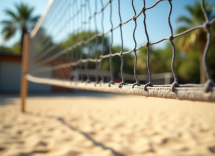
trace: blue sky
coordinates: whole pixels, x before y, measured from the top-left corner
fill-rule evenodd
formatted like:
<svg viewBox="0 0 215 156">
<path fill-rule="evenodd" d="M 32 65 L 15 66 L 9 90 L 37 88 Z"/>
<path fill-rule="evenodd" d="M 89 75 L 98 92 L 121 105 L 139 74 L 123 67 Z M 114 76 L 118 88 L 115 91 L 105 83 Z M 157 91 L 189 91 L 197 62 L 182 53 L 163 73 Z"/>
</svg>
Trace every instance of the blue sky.
<svg viewBox="0 0 215 156">
<path fill-rule="evenodd" d="M 150 41 L 153 42 L 170 35 L 170 30 L 167 22 L 167 18 L 169 10 L 169 4 L 167 0 L 160 2 L 157 6 L 152 9 L 146 11 L 146 16 L 147 16 L 146 20 L 147 28 L 149 35 Z M 47 7 L 48 0 L 0 0 L 0 20 L 7 19 L 4 13 L 5 8 L 9 9 L 14 10 L 14 3 L 18 3 L 23 2 L 35 7 L 34 15 L 41 15 Z M 193 4 L 195 0 L 172 0 L 173 8 L 171 17 L 171 21 L 173 28 L 174 33 L 181 24 L 176 23 L 177 18 L 182 15 L 189 16 L 188 12 L 185 11 L 184 6 L 189 4 Z M 122 30 L 123 28 L 123 36 L 125 48 L 129 49 L 133 49 L 134 45 L 133 34 L 134 25 L 134 21 L 131 21 L 127 24 L 123 25 Z M 144 30 L 143 21 L 143 14 L 137 19 L 137 27 L 135 35 L 137 41 L 137 45 L 140 46 L 146 42 L 146 38 Z M 131 4 L 131 0 L 121 0 L 121 10 L 122 22 L 127 20 L 132 17 L 133 17 L 134 13 Z M 113 13 L 112 15 L 114 27 L 119 24 L 118 5 L 118 0 L 113 0 L 112 5 L 113 9 Z M 13 38 L 6 42 L 3 41 L 3 37 L 4 36 L 0 35 L 0 45 L 6 45 L 10 46 L 15 42 L 19 40 L 20 32 L 18 32 Z M 105 18 L 104 22 L 105 28 L 105 32 L 111 29 L 110 23 L 109 16 L 110 7 L 108 6 L 105 10 L 104 14 Z M 119 29 L 116 29 L 113 34 L 114 34 L 114 45 L 121 45 L 120 33 Z M 134 3 L 137 14 L 139 13 L 143 5 L 142 0 L 134 0 Z M 158 0 L 146 0 L 146 8 L 152 5 Z M 98 28 L 101 33 L 101 15 L 97 15 Z M 155 48 L 163 48 L 166 42 L 162 42 L 157 45 L 154 45 Z M 92 13 L 94 13 L 95 5 L 95 0 L 91 0 Z M 101 8 L 100 0 L 98 0 L 97 11 Z M 92 29 L 95 28 L 94 24 L 94 20 L 92 20 Z M 103 0 L 103 3 L 106 4 L 109 0 Z M 209 1 L 214 4 L 215 0 Z M 82 0 L 79 0 L 79 4 L 80 4 Z M 2 28 L 0 24 L 0 32 Z"/>
</svg>

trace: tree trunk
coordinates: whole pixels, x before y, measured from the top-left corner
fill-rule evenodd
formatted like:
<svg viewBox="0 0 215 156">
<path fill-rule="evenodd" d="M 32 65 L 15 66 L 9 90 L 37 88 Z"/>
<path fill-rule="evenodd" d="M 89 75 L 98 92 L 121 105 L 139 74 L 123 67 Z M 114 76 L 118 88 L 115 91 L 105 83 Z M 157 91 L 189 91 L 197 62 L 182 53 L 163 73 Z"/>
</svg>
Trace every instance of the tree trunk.
<svg viewBox="0 0 215 156">
<path fill-rule="evenodd" d="M 200 58 L 200 83 L 203 84 L 206 82 L 206 76 L 204 67 L 203 62 L 203 57 L 204 51 L 206 44 L 207 40 L 206 35 L 204 31 L 202 31 L 199 36 L 198 38 L 198 42 L 200 50 L 200 56 L 199 54 Z"/>
<path fill-rule="evenodd" d="M 24 28 L 23 27 L 22 32 L 20 44 L 20 49 L 22 55 L 23 52 L 23 46 L 24 40 L 24 36 L 27 32 L 27 30 L 28 29 Z"/>
</svg>

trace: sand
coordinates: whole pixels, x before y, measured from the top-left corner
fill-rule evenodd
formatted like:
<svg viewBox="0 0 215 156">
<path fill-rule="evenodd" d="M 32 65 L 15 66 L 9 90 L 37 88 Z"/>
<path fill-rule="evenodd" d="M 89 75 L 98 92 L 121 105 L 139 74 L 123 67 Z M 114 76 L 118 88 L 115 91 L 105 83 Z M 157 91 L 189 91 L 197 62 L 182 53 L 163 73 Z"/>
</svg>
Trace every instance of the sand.
<svg viewBox="0 0 215 156">
<path fill-rule="evenodd" d="M 22 115 L 19 111 L 19 104 L 20 100 L 18 96 L 12 96 L 4 95 L 0 96 L 0 155 L 3 156 L 104 156 L 215 156 L 215 103 L 198 102 L 174 100 L 157 98 L 147 98 L 139 96 L 97 93 L 85 92 L 87 93 L 78 92 L 80 93 L 43 95 L 29 96 L 27 100 L 27 112 Z"/>
</svg>

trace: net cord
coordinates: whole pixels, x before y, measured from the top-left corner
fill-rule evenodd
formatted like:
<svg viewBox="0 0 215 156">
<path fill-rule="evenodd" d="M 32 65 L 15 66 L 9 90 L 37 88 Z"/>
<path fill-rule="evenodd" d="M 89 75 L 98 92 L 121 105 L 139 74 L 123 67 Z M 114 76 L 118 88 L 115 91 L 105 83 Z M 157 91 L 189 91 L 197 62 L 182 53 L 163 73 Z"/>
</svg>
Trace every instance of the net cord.
<svg viewBox="0 0 215 156">
<path fill-rule="evenodd" d="M 47 84 L 57 86 L 69 88 L 78 89 L 97 91 L 116 93 L 127 94 L 132 95 L 136 95 L 148 97 L 168 98 L 169 99 L 187 100 L 198 101 L 203 101 L 214 102 L 215 100 L 215 92 L 213 92 L 205 93 L 204 88 L 205 90 L 204 85 L 201 85 L 197 87 L 193 87 L 193 85 L 192 84 L 182 85 L 184 87 L 175 87 L 175 92 L 171 92 L 171 85 L 167 85 L 159 86 L 156 85 L 152 87 L 148 86 L 147 91 L 145 91 L 144 86 L 145 85 L 134 86 L 132 89 L 132 85 L 123 85 L 123 87 L 119 88 L 119 84 L 117 83 L 113 84 L 103 83 L 98 84 L 78 82 L 65 80 L 59 80 L 35 77 L 28 74 L 26 74 L 26 78 L 30 81 L 37 83 L 43 84 Z M 215 87 L 213 87 L 214 91 Z"/>
<path fill-rule="evenodd" d="M 54 1 L 55 0 L 49 0 L 47 8 L 44 13 L 40 18 L 36 25 L 30 34 L 30 37 L 33 38 L 36 34 L 41 26 L 43 22 L 51 7 Z"/>
</svg>

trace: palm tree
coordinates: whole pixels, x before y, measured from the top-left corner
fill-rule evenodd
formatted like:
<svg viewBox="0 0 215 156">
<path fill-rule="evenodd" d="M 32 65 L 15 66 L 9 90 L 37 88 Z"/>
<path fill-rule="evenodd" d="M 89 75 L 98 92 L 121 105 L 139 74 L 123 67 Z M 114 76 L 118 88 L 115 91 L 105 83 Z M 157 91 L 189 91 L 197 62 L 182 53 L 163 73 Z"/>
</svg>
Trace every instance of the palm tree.
<svg viewBox="0 0 215 156">
<path fill-rule="evenodd" d="M 194 43 L 195 45 L 197 44 L 200 50 L 200 56 L 199 54 L 200 62 L 200 83 L 205 83 L 206 79 L 204 69 L 202 60 L 203 56 L 204 49 L 207 41 L 207 38 L 205 29 L 199 29 L 192 32 L 182 36 L 177 39 L 177 42 L 178 46 L 182 52 L 187 51 L 192 51 Z M 177 19 L 177 22 L 183 22 L 184 24 L 185 25 L 179 28 L 178 28 L 176 32 L 179 33 L 180 33 L 193 27 L 199 25 L 201 25 L 206 21 L 201 7 L 201 3 L 196 1 L 195 1 L 194 5 L 189 5 L 185 6 L 185 8 L 189 13 L 192 16 L 186 17 L 187 16 L 182 16 Z M 209 19 L 210 21 L 213 17 L 213 13 L 215 6 L 215 5 L 211 6 L 209 6 L 209 1 L 205 2 L 205 5 Z M 212 31 L 215 32 L 214 26 L 213 25 Z"/>
<path fill-rule="evenodd" d="M 16 11 L 15 12 L 11 10 L 7 9 L 5 11 L 6 15 L 10 18 L 9 20 L 5 20 L 1 21 L 1 23 L 3 26 L 2 32 L 5 41 L 10 39 L 16 32 L 20 30 L 21 32 L 20 48 L 22 53 L 23 46 L 23 42 L 24 34 L 28 33 L 32 30 L 39 18 L 39 16 L 32 16 L 32 13 L 34 9 L 33 7 L 30 7 L 26 4 L 21 3 L 19 4 L 15 4 Z"/>
</svg>

